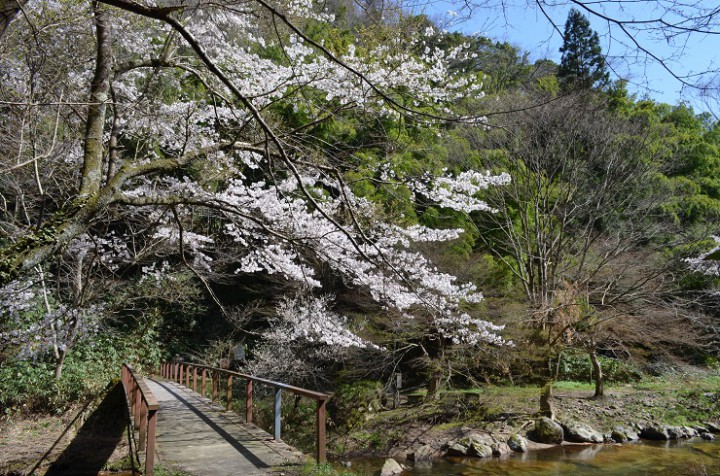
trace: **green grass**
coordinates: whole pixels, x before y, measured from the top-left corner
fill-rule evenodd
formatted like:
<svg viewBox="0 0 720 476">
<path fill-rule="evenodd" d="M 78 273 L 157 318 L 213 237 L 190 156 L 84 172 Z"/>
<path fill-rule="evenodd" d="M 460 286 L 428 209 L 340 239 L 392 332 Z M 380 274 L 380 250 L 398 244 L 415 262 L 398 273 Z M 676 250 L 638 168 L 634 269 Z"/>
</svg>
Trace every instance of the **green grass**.
<svg viewBox="0 0 720 476">
<path fill-rule="evenodd" d="M 195 476 L 191 473 L 189 473 L 174 467 L 167 467 L 160 465 L 154 466 L 154 476 Z"/>
<path fill-rule="evenodd" d="M 306 463 L 300 470 L 298 474 L 301 476 L 355 476 L 355 473 L 350 472 L 342 470 L 338 471 L 329 463 L 318 464 L 312 463 Z"/>
<path fill-rule="evenodd" d="M 560 381 L 555 383 L 556 384 L 552 387 L 556 390 L 576 390 L 581 391 L 594 392 L 594 385 L 587 382 L 567 381 Z"/>
</svg>

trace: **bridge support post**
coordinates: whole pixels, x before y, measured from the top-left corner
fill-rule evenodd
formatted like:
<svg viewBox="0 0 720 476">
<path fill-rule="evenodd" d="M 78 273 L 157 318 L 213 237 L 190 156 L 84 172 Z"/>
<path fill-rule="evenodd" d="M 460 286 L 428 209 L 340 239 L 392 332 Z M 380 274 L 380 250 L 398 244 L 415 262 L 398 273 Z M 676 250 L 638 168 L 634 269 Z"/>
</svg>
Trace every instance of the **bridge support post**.
<svg viewBox="0 0 720 476">
<path fill-rule="evenodd" d="M 274 439 L 278 442 L 281 438 L 281 391 L 280 387 L 275 389 L 274 410 Z"/>
<path fill-rule="evenodd" d="M 201 380 L 201 391 L 200 393 L 203 398 L 204 396 L 205 398 L 207 389 L 206 388 L 206 369 L 202 369 Z"/>
<path fill-rule="evenodd" d="M 197 367 L 194 367 L 193 370 L 193 392 L 197 393 Z"/>
</svg>

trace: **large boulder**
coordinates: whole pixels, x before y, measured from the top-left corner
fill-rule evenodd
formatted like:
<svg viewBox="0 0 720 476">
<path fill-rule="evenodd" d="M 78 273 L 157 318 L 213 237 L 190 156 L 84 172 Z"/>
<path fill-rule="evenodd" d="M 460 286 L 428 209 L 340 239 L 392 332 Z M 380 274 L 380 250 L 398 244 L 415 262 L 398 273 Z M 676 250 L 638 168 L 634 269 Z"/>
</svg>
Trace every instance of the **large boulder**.
<svg viewBox="0 0 720 476">
<path fill-rule="evenodd" d="M 408 459 L 416 462 L 425 461 L 431 461 L 435 458 L 441 456 L 441 453 L 436 449 L 430 445 L 423 445 L 407 455 Z"/>
<path fill-rule="evenodd" d="M 526 439 L 522 436 L 518 434 L 513 434 L 507 439 L 507 444 L 510 449 L 515 452 L 523 453 L 527 451 L 527 443 Z"/>
<path fill-rule="evenodd" d="M 621 443 L 625 443 L 629 441 L 634 441 L 639 439 L 639 436 L 635 430 L 631 428 L 620 426 L 616 426 L 611 433 L 611 439 L 616 442 Z"/>
<path fill-rule="evenodd" d="M 462 438 L 448 445 L 448 454 L 452 456 L 465 456 L 483 458 L 491 457 L 493 454 L 492 442 L 487 440 L 483 436 L 479 435 L 470 435 Z"/>
<path fill-rule="evenodd" d="M 380 472 L 380 476 L 395 476 L 401 474 L 403 471 L 403 467 L 395 460 L 391 458 L 387 458 Z"/>
<path fill-rule="evenodd" d="M 447 454 L 451 456 L 468 456 L 468 452 L 469 448 L 458 441 L 449 443 L 447 450 Z"/>
<path fill-rule="evenodd" d="M 532 434 L 534 440 L 540 443 L 559 444 L 564 440 L 564 431 L 561 425 L 547 417 L 540 417 L 535 421 L 535 425 Z"/>
<path fill-rule="evenodd" d="M 469 456 L 481 458 L 487 458 L 493 456 L 493 451 L 492 447 L 482 443 L 477 442 L 473 442 L 470 446 Z"/>
<path fill-rule="evenodd" d="M 720 425 L 712 422 L 706 422 L 704 426 L 706 427 L 709 432 L 714 433 L 720 433 Z"/>
<path fill-rule="evenodd" d="M 562 425 L 564 432 L 564 439 L 571 442 L 584 443 L 603 443 L 604 439 L 603 435 L 589 426 L 579 422 L 571 421 Z"/>
<path fill-rule="evenodd" d="M 610 434 L 610 439 L 615 442 L 618 443 L 626 443 L 630 440 L 629 439 L 626 434 L 622 429 L 614 428 Z"/>
<path fill-rule="evenodd" d="M 707 433 L 709 432 L 707 428 L 705 426 L 699 425 L 694 425 L 693 427 L 698 433 L 699 434 Z"/>
<path fill-rule="evenodd" d="M 506 456 L 512 452 L 510 448 L 506 442 L 497 441 L 491 444 L 492 452 L 493 456 L 502 457 Z"/>
<path fill-rule="evenodd" d="M 651 440 L 665 441 L 670 439 L 670 436 L 668 432 L 668 428 L 664 426 L 658 425 L 649 425 L 640 432 L 640 437 Z"/>
</svg>

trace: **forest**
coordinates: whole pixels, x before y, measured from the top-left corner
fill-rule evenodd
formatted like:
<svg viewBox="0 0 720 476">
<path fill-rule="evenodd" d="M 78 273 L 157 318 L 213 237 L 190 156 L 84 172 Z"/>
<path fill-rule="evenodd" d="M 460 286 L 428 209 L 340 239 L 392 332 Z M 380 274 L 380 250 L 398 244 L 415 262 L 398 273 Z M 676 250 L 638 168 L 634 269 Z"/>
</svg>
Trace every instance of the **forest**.
<svg viewBox="0 0 720 476">
<path fill-rule="evenodd" d="M 404 388 L 419 393 L 425 402 L 441 401 L 444 393 L 473 388 L 535 386 L 541 411 L 552 415 L 553 387 L 558 381 L 592 381 L 594 397 L 605 397 L 605 386 L 692 371 L 715 373 L 720 369 L 720 124 L 711 113 L 694 111 L 687 103 L 665 104 L 629 92 L 627 81 L 615 78 L 586 15 L 573 8 L 564 27 L 561 63 L 536 59 L 511 43 L 444 29 L 437 19 L 405 9 L 339 0 L 316 4 L 311 1 L 136 2 L 129 0 L 2 0 L 0 30 L 0 418 L 61 413 L 103 390 L 125 361 L 148 374 L 172 358 L 217 366 L 241 345 L 245 352 L 244 372 L 338 395 L 389 391 L 400 373 Z"/>
</svg>

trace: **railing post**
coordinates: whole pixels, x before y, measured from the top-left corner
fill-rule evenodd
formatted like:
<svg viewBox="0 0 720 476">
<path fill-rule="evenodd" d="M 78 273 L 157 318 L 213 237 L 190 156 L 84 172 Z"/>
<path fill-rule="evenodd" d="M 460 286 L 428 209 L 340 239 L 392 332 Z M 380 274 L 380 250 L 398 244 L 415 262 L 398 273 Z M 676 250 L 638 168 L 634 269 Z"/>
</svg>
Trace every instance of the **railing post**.
<svg viewBox="0 0 720 476">
<path fill-rule="evenodd" d="M 153 476 L 154 462 L 155 443 L 156 435 L 156 424 L 157 410 L 149 410 L 148 415 L 147 444 L 146 452 L 145 471 L 145 476 Z"/>
<path fill-rule="evenodd" d="M 127 391 L 129 401 L 130 405 L 130 410 L 131 416 L 135 417 L 134 416 L 133 414 L 135 405 L 135 383 L 134 381 L 130 381 L 126 391 Z"/>
<path fill-rule="evenodd" d="M 147 404 L 141 405 L 140 412 L 140 419 L 139 417 L 140 422 L 139 435 L 138 450 L 142 451 L 146 448 L 147 426 Z"/>
<path fill-rule="evenodd" d="M 142 396 L 140 387 L 139 382 L 136 381 L 135 388 L 135 402 L 133 415 L 134 419 L 134 424 L 135 429 L 140 429 L 140 419 L 141 421 L 140 415 L 142 403 Z"/>
<path fill-rule="evenodd" d="M 232 393 L 232 379 L 233 381 L 232 375 L 228 375 L 227 382 L 226 403 L 226 411 L 230 411 L 231 409 Z"/>
<path fill-rule="evenodd" d="M 246 385 L 246 423 L 252 423 L 252 416 L 253 394 L 253 381 L 248 378 Z"/>
<path fill-rule="evenodd" d="M 317 423 L 316 461 L 318 464 L 326 462 L 326 400 L 317 400 Z"/>
<path fill-rule="evenodd" d="M 184 377 L 185 365 L 184 364 L 180 364 L 179 373 L 179 378 L 177 382 L 180 385 L 184 384 L 183 383 Z"/>
<path fill-rule="evenodd" d="M 274 439 L 278 442 L 281 438 L 281 389 L 276 387 L 275 391 L 274 406 Z"/>
<path fill-rule="evenodd" d="M 193 367 L 193 392 L 197 393 L 197 367 Z"/>
<path fill-rule="evenodd" d="M 211 399 L 213 403 L 217 399 L 218 393 L 219 377 L 216 371 L 213 371 L 212 374 L 212 397 Z"/>
<path fill-rule="evenodd" d="M 201 383 L 201 391 L 200 393 L 202 397 L 206 396 L 207 389 L 206 388 L 206 369 L 202 368 Z"/>
<path fill-rule="evenodd" d="M 190 387 L 190 366 L 189 364 L 186 368 L 186 376 L 185 387 L 189 389 Z"/>
</svg>

